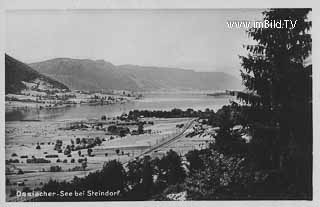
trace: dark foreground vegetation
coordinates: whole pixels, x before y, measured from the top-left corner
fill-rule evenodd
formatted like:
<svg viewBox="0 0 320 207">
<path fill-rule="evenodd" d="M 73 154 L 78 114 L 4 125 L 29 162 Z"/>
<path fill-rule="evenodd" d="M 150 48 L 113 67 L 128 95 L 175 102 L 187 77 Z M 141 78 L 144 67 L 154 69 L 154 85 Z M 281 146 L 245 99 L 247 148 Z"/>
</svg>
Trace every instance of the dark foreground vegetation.
<svg viewBox="0 0 320 207">
<path fill-rule="evenodd" d="M 210 113 L 208 124 L 219 128 L 215 137 L 215 141 L 207 149 L 190 151 L 183 157 L 170 150 L 163 158 L 154 158 L 146 157 L 132 161 L 125 166 L 115 160 L 107 162 L 102 170 L 91 174 L 83 178 L 75 178 L 70 182 L 61 182 L 51 181 L 43 186 L 43 190 L 49 191 L 66 190 L 64 191 L 98 190 L 121 191 L 118 197 L 67 197 L 37 198 L 38 201 L 44 200 L 65 201 L 90 200 L 168 200 L 168 194 L 186 192 L 186 199 L 195 200 L 275 199 L 312 199 L 312 96 L 311 65 L 306 67 L 304 61 L 311 53 L 311 35 L 307 32 L 311 27 L 311 23 L 305 19 L 310 9 L 273 9 L 263 13 L 266 20 L 283 19 L 297 19 L 297 26 L 293 29 L 251 29 L 247 32 L 259 44 L 247 47 L 249 53 L 248 57 L 241 57 L 243 68 L 242 72 L 243 82 L 248 90 L 237 94 L 241 104 L 235 103 L 225 106 L 215 113 Z M 128 116 L 155 116 L 158 112 L 137 112 L 133 112 Z M 242 139 L 243 133 L 251 137 L 249 142 Z M 244 130 L 237 131 L 233 129 L 238 125 Z M 183 112 L 176 110 L 177 115 Z"/>
</svg>

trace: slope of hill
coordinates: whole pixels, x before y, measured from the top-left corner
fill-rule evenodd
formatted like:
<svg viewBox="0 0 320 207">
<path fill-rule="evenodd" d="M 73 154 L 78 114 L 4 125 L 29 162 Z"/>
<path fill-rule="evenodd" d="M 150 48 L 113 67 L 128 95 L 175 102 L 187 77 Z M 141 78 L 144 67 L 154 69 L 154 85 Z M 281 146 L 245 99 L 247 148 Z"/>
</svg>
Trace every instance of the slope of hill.
<svg viewBox="0 0 320 207">
<path fill-rule="evenodd" d="M 84 59 L 80 60 L 76 59 L 62 58 L 54 59 L 42 62 L 30 64 L 30 66 L 39 72 L 60 81 L 72 89 L 85 90 L 115 89 L 119 89 L 126 90 L 124 89 L 138 90 L 137 84 L 130 78 L 126 75 L 121 73 L 113 64 L 100 60 L 95 61 Z"/>
<path fill-rule="evenodd" d="M 62 58 L 58 58 L 37 63 L 30 64 L 31 67 L 45 75 L 53 78 L 63 83 L 72 89 L 85 90 L 98 90 L 103 89 L 143 91 L 162 90 L 214 90 L 237 89 L 241 88 L 241 81 L 238 79 L 232 76 L 222 72 L 196 72 L 192 70 L 179 69 L 175 68 L 156 67 L 127 65 L 122 65 L 116 66 L 108 62 L 101 60 L 91 60 L 85 59 L 81 60 L 77 59 Z"/>
<path fill-rule="evenodd" d="M 12 93 L 19 93 L 23 90 L 28 88 L 28 87 L 32 86 L 32 89 L 36 90 L 41 88 L 42 89 L 62 89 L 69 90 L 68 87 L 61 83 L 40 73 L 33 69 L 29 66 L 13 58 L 6 54 L 5 55 L 5 94 Z"/>
<path fill-rule="evenodd" d="M 139 86 L 143 88 L 156 89 L 173 89 L 182 90 L 186 89 L 209 90 L 218 90 L 233 89 L 237 89 L 241 88 L 241 81 L 238 79 L 228 74 L 221 72 L 196 72 L 192 70 L 179 69 L 175 68 L 154 67 L 146 66 L 121 65 L 118 66 L 119 70 L 128 75 L 137 82 Z"/>
</svg>

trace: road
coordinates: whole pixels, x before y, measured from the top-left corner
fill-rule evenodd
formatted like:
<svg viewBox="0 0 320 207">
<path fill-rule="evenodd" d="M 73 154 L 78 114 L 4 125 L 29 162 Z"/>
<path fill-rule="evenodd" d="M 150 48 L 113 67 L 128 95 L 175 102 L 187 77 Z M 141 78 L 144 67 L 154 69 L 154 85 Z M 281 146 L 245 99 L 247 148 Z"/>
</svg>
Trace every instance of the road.
<svg viewBox="0 0 320 207">
<path fill-rule="evenodd" d="M 160 149 L 165 146 L 166 146 L 175 141 L 183 137 L 183 135 L 193 124 L 195 120 L 196 122 L 197 118 L 195 118 L 190 121 L 190 122 L 185 125 L 182 131 L 170 138 L 164 141 L 153 146 L 149 149 L 143 152 L 139 155 L 135 157 L 141 158 L 150 153 L 155 152 L 155 151 Z M 125 162 L 122 164 L 126 164 L 132 160 L 130 160 Z"/>
</svg>

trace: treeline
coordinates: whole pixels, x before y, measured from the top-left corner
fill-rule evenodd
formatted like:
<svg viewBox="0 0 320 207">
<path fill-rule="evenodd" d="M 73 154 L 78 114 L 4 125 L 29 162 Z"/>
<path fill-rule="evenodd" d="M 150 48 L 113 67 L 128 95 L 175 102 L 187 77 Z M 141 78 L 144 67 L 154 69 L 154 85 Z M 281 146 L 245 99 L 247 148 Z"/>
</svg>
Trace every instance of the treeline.
<svg viewBox="0 0 320 207">
<path fill-rule="evenodd" d="M 128 163 L 126 170 L 120 162 L 113 160 L 106 163 L 101 171 L 94 172 L 83 178 L 76 177 L 70 182 L 65 181 L 61 182 L 50 180 L 42 189 L 42 191 L 51 192 L 55 192 L 59 189 L 68 192 L 78 192 L 90 190 L 95 191 L 106 191 L 115 192 L 120 191 L 119 196 L 73 196 L 63 197 L 59 196 L 51 197 L 38 197 L 32 201 L 97 201 L 120 200 L 124 201 L 147 200 L 169 200 L 167 195 L 173 193 L 186 192 L 187 197 L 184 199 L 197 200 L 210 200 L 214 199 L 218 200 L 229 199 L 250 199 L 257 194 L 257 187 L 263 179 L 263 174 L 256 176 L 246 167 L 246 160 L 241 158 L 226 156 L 211 149 L 195 150 L 189 152 L 186 156 L 187 164 L 183 164 L 182 158 L 175 151 L 169 151 L 164 157 L 151 159 L 149 156 L 132 161 Z"/>
<path fill-rule="evenodd" d="M 214 126 L 218 124 L 216 113 L 211 109 L 205 109 L 204 111 L 200 110 L 194 110 L 190 108 L 185 110 L 183 110 L 175 108 L 170 111 L 154 110 L 133 110 L 128 113 L 128 119 L 135 120 L 136 120 L 140 117 L 146 117 L 167 118 L 198 118 L 202 119 L 202 123 Z"/>
<path fill-rule="evenodd" d="M 65 181 L 61 182 L 51 180 L 43 186 L 42 191 L 51 192 L 57 192 L 58 189 L 68 192 L 93 190 L 91 191 L 120 191 L 120 195 L 111 197 L 101 196 L 96 196 L 92 197 L 86 196 L 81 197 L 77 196 L 59 197 L 61 196 L 49 197 L 39 197 L 34 199 L 34 201 L 79 201 L 83 200 L 87 201 L 108 200 L 143 200 L 150 199 L 154 196 L 162 192 L 167 186 L 178 184 L 183 182 L 186 176 L 186 171 L 183 166 L 181 157 L 175 151 L 169 151 L 166 155 L 161 158 L 152 159 L 148 156 L 143 158 L 134 160 L 128 163 L 126 169 L 124 167 L 119 161 L 114 160 L 106 162 L 102 170 L 94 172 L 83 178 L 76 177 L 70 182 Z"/>
<path fill-rule="evenodd" d="M 136 119 L 143 116 L 143 117 L 147 117 L 166 118 L 176 118 L 193 117 L 208 118 L 212 112 L 213 115 L 214 113 L 214 111 L 209 109 L 207 109 L 204 111 L 199 110 L 197 111 L 190 108 L 186 110 L 183 110 L 175 108 L 170 111 L 154 110 L 133 110 L 128 113 L 128 118 L 131 119 Z"/>
</svg>

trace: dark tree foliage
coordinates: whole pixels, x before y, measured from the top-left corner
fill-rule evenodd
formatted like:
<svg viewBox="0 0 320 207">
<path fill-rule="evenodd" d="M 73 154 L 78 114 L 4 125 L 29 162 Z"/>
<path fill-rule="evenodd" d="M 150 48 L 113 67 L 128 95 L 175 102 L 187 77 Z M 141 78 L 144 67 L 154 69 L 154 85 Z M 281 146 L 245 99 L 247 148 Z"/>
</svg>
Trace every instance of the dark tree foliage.
<svg viewBox="0 0 320 207">
<path fill-rule="evenodd" d="M 185 188 L 189 200 L 212 200 L 235 199 L 250 199 L 253 194 L 254 190 L 252 190 L 247 186 L 252 186 L 253 183 L 255 183 L 255 177 L 247 166 L 246 162 L 244 158 L 239 158 L 232 156 L 226 156 L 213 150 L 206 150 L 199 152 L 205 168 L 200 170 L 196 170 L 192 171 L 186 179 L 185 184 Z"/>
<path fill-rule="evenodd" d="M 113 160 L 106 163 L 101 172 L 102 175 L 100 176 L 101 182 L 101 187 L 109 186 L 107 187 L 111 190 L 119 190 L 123 192 L 125 188 L 126 180 L 126 173 L 121 163 L 115 160 Z"/>
<path fill-rule="evenodd" d="M 156 158 L 152 159 L 147 156 L 142 159 L 137 159 L 128 163 L 128 185 L 130 189 L 127 195 L 128 200 L 145 200 L 163 192 L 166 188 L 183 182 L 186 176 L 186 173 L 183 167 L 181 157 L 174 151 L 170 150 L 168 153 L 161 158 Z"/>
<path fill-rule="evenodd" d="M 150 156 L 146 156 L 142 159 L 137 159 L 130 162 L 129 162 L 127 167 L 128 169 L 127 175 L 128 185 L 130 186 L 131 190 L 128 191 L 127 198 L 129 200 L 144 200 L 148 199 L 150 195 L 154 192 L 154 190 L 153 185 L 154 187 L 153 179 L 154 171 L 154 167 L 152 164 Z"/>
<path fill-rule="evenodd" d="M 253 28 L 248 31 L 248 35 L 257 41 L 257 45 L 251 45 L 245 46 L 249 53 L 246 57 L 241 57 L 244 70 L 241 71 L 244 84 L 250 93 L 239 93 L 238 97 L 246 103 L 245 111 L 246 123 L 250 128 L 253 134 L 251 152 L 258 169 L 264 168 L 277 170 L 282 172 L 288 181 L 286 188 L 283 193 L 287 193 L 293 198 L 312 199 L 312 110 L 312 105 L 311 66 L 306 67 L 304 63 L 306 58 L 311 55 L 311 36 L 309 31 L 311 28 L 311 21 L 307 21 L 307 16 L 311 9 L 271 9 L 264 12 L 264 20 L 297 20 L 295 28 L 269 29 L 257 28 Z"/>
<path fill-rule="evenodd" d="M 128 118 L 134 120 L 140 117 L 140 116 L 147 117 L 167 118 L 173 118 L 190 117 L 209 118 L 213 116 L 215 111 L 207 109 L 204 111 L 198 110 L 200 111 L 196 111 L 192 109 L 188 109 L 184 111 L 185 110 L 177 109 L 175 108 L 170 111 L 166 111 L 156 110 L 152 111 L 148 110 L 133 110 L 128 113 Z"/>
<path fill-rule="evenodd" d="M 158 178 L 160 182 L 163 182 L 167 184 L 165 185 L 171 185 L 182 182 L 185 178 L 186 174 L 184 169 L 182 166 L 182 162 L 181 158 L 175 151 L 171 150 L 167 152 L 166 156 L 165 156 L 160 159 L 159 166 L 159 173 Z"/>
<path fill-rule="evenodd" d="M 127 189 L 126 182 L 126 173 L 121 163 L 115 160 L 113 160 L 106 163 L 101 171 L 94 172 L 83 178 L 76 177 L 70 182 L 65 181 L 61 182 L 51 180 L 43 186 L 42 190 L 48 192 L 56 192 L 62 190 L 67 192 L 71 192 L 78 191 L 76 192 L 91 190 L 95 191 L 99 191 L 99 190 L 104 192 L 108 190 L 115 192 L 119 190 L 121 195 L 115 197 L 101 196 L 95 196 L 91 197 L 85 196 L 73 196 L 63 197 L 59 196 L 47 197 L 39 197 L 34 200 L 41 201 L 79 201 L 83 200 L 85 201 L 108 200 L 124 200 L 124 195 Z"/>
<path fill-rule="evenodd" d="M 142 186 L 147 198 L 148 198 L 149 194 L 150 196 L 152 192 L 153 182 L 153 168 L 150 161 L 150 157 L 149 159 L 145 159 L 143 163 L 142 181 Z"/>
<path fill-rule="evenodd" d="M 244 139 L 242 138 L 242 134 L 245 129 L 237 130 L 232 129 L 237 126 L 243 125 L 241 108 L 235 103 L 230 103 L 232 104 L 224 106 L 217 111 L 215 116 L 216 122 L 216 126 L 220 128 L 217 130 L 217 134 L 215 137 L 215 142 L 209 145 L 214 149 L 224 154 L 229 155 L 237 155 L 246 156 L 248 152 L 248 145 Z"/>
<path fill-rule="evenodd" d="M 138 125 L 138 132 L 139 134 L 143 134 L 144 132 L 144 127 L 142 122 L 141 121 Z"/>
<path fill-rule="evenodd" d="M 127 166 L 128 170 L 127 175 L 128 184 L 131 186 L 133 186 L 137 185 L 141 183 L 142 175 L 142 160 L 140 159 L 135 159 L 137 160 L 130 161 Z"/>
<path fill-rule="evenodd" d="M 193 151 L 189 151 L 185 156 L 187 160 L 189 163 L 188 167 L 189 171 L 194 172 L 192 171 L 200 170 L 204 168 L 204 164 L 202 159 L 201 158 L 201 154 L 200 150 L 191 150 Z"/>
<path fill-rule="evenodd" d="M 11 93 L 20 93 L 22 89 L 24 89 L 27 87 L 21 82 L 24 81 L 29 82 L 37 78 L 38 78 L 51 84 L 56 88 L 61 89 L 65 89 L 69 92 L 69 88 L 63 84 L 55 80 L 43 75 L 32 68 L 26 64 L 19 61 L 6 54 L 5 55 L 5 92 L 6 94 Z"/>
<path fill-rule="evenodd" d="M 34 201 L 75 201 L 114 200 L 146 200 L 150 199 L 154 196 L 161 193 L 170 186 L 179 185 L 183 182 L 186 176 L 186 173 L 183 167 L 181 157 L 175 152 L 171 150 L 160 159 L 156 158 L 152 159 L 148 156 L 131 161 L 127 165 L 125 170 L 120 162 L 113 160 L 106 163 L 101 171 L 93 172 L 82 178 L 75 177 L 70 183 L 65 181 L 61 182 L 51 180 L 43 186 L 42 190 L 48 192 L 56 192 L 62 190 L 66 192 L 83 191 L 91 190 L 96 191 L 120 191 L 120 195 L 116 197 L 107 197 L 103 196 L 99 197 L 75 196 L 62 197 L 58 196 L 50 197 L 39 197 L 34 199 Z"/>
</svg>

